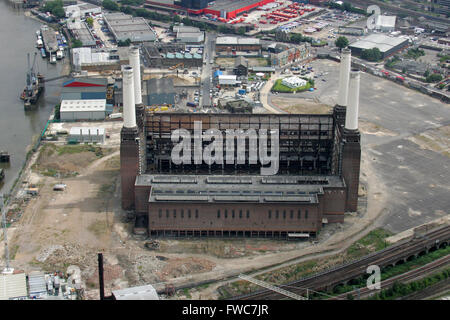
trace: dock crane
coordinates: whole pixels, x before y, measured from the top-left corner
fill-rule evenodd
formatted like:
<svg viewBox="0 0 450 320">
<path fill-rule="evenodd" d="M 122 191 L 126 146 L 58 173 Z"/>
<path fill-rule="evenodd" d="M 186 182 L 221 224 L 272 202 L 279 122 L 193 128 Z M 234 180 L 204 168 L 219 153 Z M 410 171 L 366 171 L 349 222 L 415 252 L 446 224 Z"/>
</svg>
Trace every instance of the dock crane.
<svg viewBox="0 0 450 320">
<path fill-rule="evenodd" d="M 44 80 L 43 76 L 40 74 L 35 72 L 36 60 L 37 53 L 35 53 L 32 65 L 30 67 L 30 55 L 28 52 L 27 56 L 27 60 L 28 66 L 26 78 L 26 84 L 20 98 L 24 101 L 24 105 L 27 110 L 31 105 L 36 103 L 38 99 L 44 88 L 43 84 Z"/>
</svg>

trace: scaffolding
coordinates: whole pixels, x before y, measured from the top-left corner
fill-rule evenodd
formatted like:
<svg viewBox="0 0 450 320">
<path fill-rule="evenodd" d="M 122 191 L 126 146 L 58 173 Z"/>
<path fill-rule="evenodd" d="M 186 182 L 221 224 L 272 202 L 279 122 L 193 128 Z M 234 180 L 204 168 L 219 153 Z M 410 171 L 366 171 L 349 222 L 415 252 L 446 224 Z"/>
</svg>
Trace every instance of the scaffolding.
<svg viewBox="0 0 450 320">
<path fill-rule="evenodd" d="M 258 114 L 182 114 L 172 113 L 168 114 L 152 113 L 147 113 L 145 125 L 146 143 L 147 173 L 196 174 L 259 174 L 262 166 L 259 162 L 255 164 L 249 164 L 250 155 L 248 138 L 245 145 L 245 164 L 213 164 L 209 165 L 205 163 L 197 164 L 187 164 L 175 165 L 171 160 L 171 151 L 174 145 L 171 139 L 172 132 L 177 129 L 185 129 L 194 137 L 194 122 L 201 121 L 203 134 L 207 129 L 218 129 L 224 137 L 227 129 L 240 129 L 245 130 L 254 129 L 257 134 L 263 129 L 272 130 L 277 129 L 279 133 L 279 169 L 278 174 L 317 175 L 327 175 L 332 173 L 333 157 L 333 150 L 335 146 L 335 120 L 332 114 L 301 115 L 289 114 L 284 115 Z M 238 144 L 234 142 L 234 154 L 236 160 Z M 202 148 L 211 142 L 202 140 Z M 194 143 L 192 138 L 191 149 L 194 153 Z M 270 150 L 270 139 L 268 138 L 268 150 Z"/>
</svg>

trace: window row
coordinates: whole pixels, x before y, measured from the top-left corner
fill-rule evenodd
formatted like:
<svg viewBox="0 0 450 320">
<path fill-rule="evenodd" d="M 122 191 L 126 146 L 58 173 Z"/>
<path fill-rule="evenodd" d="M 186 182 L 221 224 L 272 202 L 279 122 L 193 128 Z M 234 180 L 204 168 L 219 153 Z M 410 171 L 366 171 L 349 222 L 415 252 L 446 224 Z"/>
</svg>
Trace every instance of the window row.
<svg viewBox="0 0 450 320">
<path fill-rule="evenodd" d="M 240 219 L 244 218 L 243 217 L 243 210 L 239 210 L 239 211 L 233 209 L 231 210 L 230 211 L 230 217 L 233 219 L 237 217 Z M 223 216 L 226 220 L 229 217 L 229 213 L 227 209 L 226 208 L 223 212 Z M 250 217 L 250 211 L 246 209 L 245 216 L 248 220 Z M 220 209 L 217 212 L 217 218 L 220 219 L 222 213 Z"/>
<path fill-rule="evenodd" d="M 186 212 L 187 219 L 188 218 L 192 218 L 192 214 L 191 209 L 187 209 Z M 179 213 L 180 213 L 180 217 L 183 218 L 185 217 L 185 210 L 183 209 L 181 209 Z M 173 218 L 177 218 L 177 210 L 173 208 L 172 213 Z M 166 218 L 168 218 L 171 216 L 170 211 L 171 210 L 167 209 L 165 211 Z M 163 210 L 159 208 L 158 213 L 158 217 L 161 218 L 162 218 L 163 214 Z M 195 209 L 195 216 L 193 217 L 198 218 L 199 216 L 198 209 Z"/>
<path fill-rule="evenodd" d="M 275 210 L 273 213 L 272 210 L 268 210 L 268 219 L 272 219 L 273 215 L 275 219 L 279 219 L 281 215 L 283 219 L 286 219 L 287 217 L 287 211 L 285 210 L 282 211 L 280 215 L 280 210 Z M 297 211 L 296 218 L 299 219 L 301 219 L 302 215 L 302 213 L 300 209 L 298 210 Z M 294 210 L 290 210 L 289 214 L 289 218 L 292 219 L 294 219 Z M 308 219 L 308 211 L 309 210 L 305 209 L 304 214 L 304 218 L 305 220 Z"/>
</svg>

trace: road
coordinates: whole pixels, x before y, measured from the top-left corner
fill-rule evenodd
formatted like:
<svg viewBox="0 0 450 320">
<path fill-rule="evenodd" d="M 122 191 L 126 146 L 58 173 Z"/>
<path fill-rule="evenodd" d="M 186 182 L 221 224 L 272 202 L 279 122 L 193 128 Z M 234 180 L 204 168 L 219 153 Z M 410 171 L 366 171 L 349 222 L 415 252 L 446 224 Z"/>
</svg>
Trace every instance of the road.
<svg viewBox="0 0 450 320">
<path fill-rule="evenodd" d="M 203 65 L 201 77 L 201 91 L 202 93 L 201 106 L 211 106 L 210 90 L 212 87 L 211 76 L 212 78 L 212 64 L 210 64 L 210 60 L 215 54 L 215 50 L 214 46 L 216 37 L 217 37 L 214 33 L 210 33 L 206 32 L 205 34 L 204 55 L 203 59 L 204 63 Z"/>
</svg>

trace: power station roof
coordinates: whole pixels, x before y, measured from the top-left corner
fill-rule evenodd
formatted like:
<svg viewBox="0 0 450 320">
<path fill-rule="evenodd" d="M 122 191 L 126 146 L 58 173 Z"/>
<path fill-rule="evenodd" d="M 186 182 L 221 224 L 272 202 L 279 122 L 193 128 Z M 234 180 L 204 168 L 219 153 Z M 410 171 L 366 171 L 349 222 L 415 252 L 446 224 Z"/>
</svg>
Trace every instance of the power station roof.
<svg viewBox="0 0 450 320">
<path fill-rule="evenodd" d="M 173 175 L 146 175 L 139 175 L 136 179 L 136 186 L 152 186 L 152 190 L 149 197 L 149 202 L 185 201 L 208 202 L 296 202 L 318 203 L 317 194 L 323 194 L 323 186 L 331 187 L 344 188 L 343 180 L 337 176 L 275 176 L 271 177 L 257 176 L 224 176 L 190 175 L 185 176 Z"/>
</svg>

